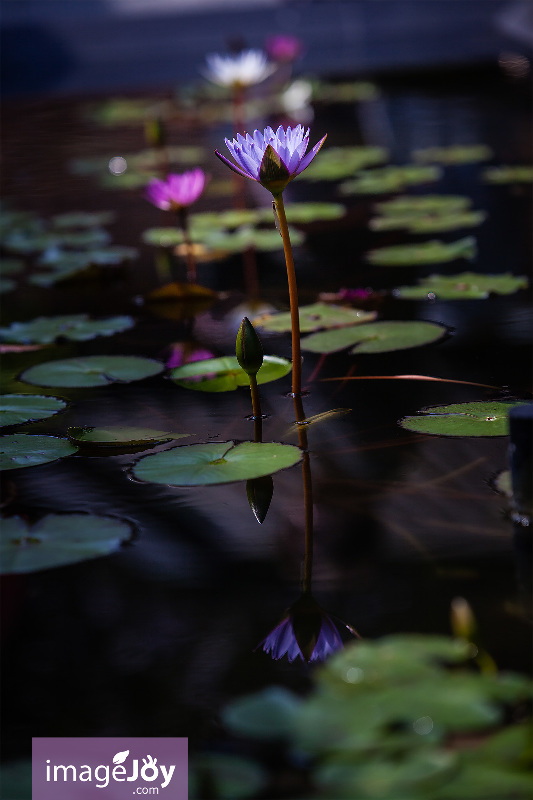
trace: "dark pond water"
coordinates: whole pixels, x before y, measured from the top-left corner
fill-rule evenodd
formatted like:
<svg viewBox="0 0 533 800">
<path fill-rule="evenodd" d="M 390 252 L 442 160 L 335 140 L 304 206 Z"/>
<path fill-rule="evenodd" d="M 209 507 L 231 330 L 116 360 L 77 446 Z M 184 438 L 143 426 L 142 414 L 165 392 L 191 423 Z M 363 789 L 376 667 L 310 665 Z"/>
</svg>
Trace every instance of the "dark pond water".
<svg viewBox="0 0 533 800">
<path fill-rule="evenodd" d="M 368 228 L 374 202 L 392 196 L 354 195 L 341 198 L 349 210 L 342 220 L 305 227 L 306 243 L 295 251 L 301 303 L 314 302 L 320 292 L 335 292 L 344 287 L 373 287 L 371 301 L 384 319 L 420 319 L 446 324 L 450 335 L 428 347 L 372 356 L 306 354 L 304 364 L 306 416 L 342 407 L 351 411 L 308 429 L 315 515 L 313 592 L 324 607 L 371 639 L 392 632 L 450 632 L 450 601 L 465 596 L 475 612 L 484 645 L 502 668 L 530 669 L 528 613 L 506 500 L 492 490 L 490 480 L 507 465 L 508 438 L 453 439 L 416 435 L 400 428 L 397 420 L 426 406 L 486 399 L 531 397 L 530 291 L 472 301 L 405 302 L 380 293 L 434 272 L 528 273 L 531 257 L 531 193 L 529 185 L 489 185 L 479 178 L 484 163 L 447 166 L 440 181 L 411 189 L 410 193 L 466 194 L 489 219 L 471 232 L 479 241 L 476 261 L 412 268 L 371 266 L 363 256 L 372 247 L 425 239 L 400 231 L 377 233 Z M 276 661 L 254 649 L 299 594 L 304 546 L 304 499 L 300 466 L 274 475 L 274 497 L 266 520 L 260 527 L 251 514 L 243 482 L 208 488 L 177 489 L 132 482 L 125 473 L 137 455 L 75 456 L 55 463 L 4 474 L 8 513 L 34 518 L 45 512 L 80 511 L 117 516 L 132 522 L 135 539 L 118 554 L 72 566 L 4 579 L 4 758 L 28 757 L 32 736 L 188 736 L 193 751 L 225 740 L 218 711 L 232 697 L 275 683 L 305 690 L 311 671 L 301 662 Z M 4 112 L 4 195 L 17 209 L 34 211 L 45 217 L 72 210 L 115 210 L 117 220 L 109 228 L 115 243 L 140 247 L 140 258 L 111 276 L 42 289 L 26 284 L 4 297 L 4 323 L 60 313 L 133 314 L 137 326 L 125 333 L 80 344 L 62 344 L 42 352 L 5 356 L 4 392 L 29 391 L 15 376 L 30 363 L 76 355 L 130 354 L 163 359 L 170 343 L 191 339 L 218 355 L 232 354 L 244 296 L 241 257 L 199 266 L 199 281 L 225 295 L 191 321 L 163 316 L 138 300 L 160 284 L 152 248 L 140 242 L 144 228 L 169 222 L 143 199 L 141 190 L 104 191 L 94 178 L 71 175 L 67 166 L 75 158 L 126 154 L 145 147 L 142 124 L 104 127 L 82 115 L 87 101 L 15 102 Z M 527 86 L 490 69 L 381 79 L 381 96 L 370 102 L 317 105 L 311 127 L 313 143 L 327 131 L 327 146 L 375 144 L 390 148 L 390 163 L 406 164 L 415 148 L 484 143 L 494 150 L 493 165 L 530 163 L 531 122 Z M 201 395 L 158 377 L 123 386 L 49 392 L 71 401 L 65 413 L 19 430 L 64 435 L 68 426 L 142 425 L 191 433 L 197 442 L 253 439 L 249 391 Z M 265 440 L 296 443 L 289 377 L 261 387 Z M 205 167 L 218 181 L 229 177 L 212 152 L 231 131 L 226 123 L 200 126 L 178 117 L 168 127 L 172 144 L 199 144 L 206 148 Z M 283 254 L 257 254 L 262 301 L 285 311 L 288 305 Z M 340 200 L 334 184 L 298 181 L 290 185 L 284 200 Z M 414 374 L 491 385 L 494 389 L 444 382 L 322 379 L 348 376 Z M 290 357 L 290 336 L 264 334 L 265 352 Z M 199 199 L 195 211 L 225 209 L 231 201 L 211 191 Z M 269 205 L 267 190 L 254 186 L 254 202 Z M 452 242 L 465 232 L 433 236 Z"/>
</svg>

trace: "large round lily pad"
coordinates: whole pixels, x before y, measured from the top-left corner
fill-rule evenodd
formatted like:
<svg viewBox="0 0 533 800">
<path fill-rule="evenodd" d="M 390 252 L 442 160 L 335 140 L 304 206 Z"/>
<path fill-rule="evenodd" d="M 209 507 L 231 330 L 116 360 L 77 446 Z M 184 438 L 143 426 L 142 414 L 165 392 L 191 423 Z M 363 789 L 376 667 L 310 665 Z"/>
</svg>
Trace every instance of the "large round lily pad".
<svg viewBox="0 0 533 800">
<path fill-rule="evenodd" d="M 394 290 L 394 296 L 403 299 L 428 299 L 432 300 L 469 299 L 485 299 L 491 294 L 509 295 L 528 286 L 528 280 L 526 276 L 515 276 L 510 273 L 495 275 L 485 275 L 468 272 L 450 276 L 434 275 L 419 279 L 417 286 L 401 286 Z"/>
<path fill-rule="evenodd" d="M 456 195 L 450 195 L 430 194 L 428 195 L 401 195 L 386 201 L 377 203 L 374 207 L 378 213 L 384 216 L 394 216 L 405 217 L 433 215 L 449 215 L 466 211 L 471 205 L 471 200 L 468 196 Z"/>
<path fill-rule="evenodd" d="M 461 258 L 471 260 L 477 255 L 477 245 L 475 237 L 470 236 L 450 243 L 434 240 L 418 244 L 403 244 L 378 248 L 367 253 L 367 258 L 371 263 L 383 266 L 415 266 L 423 264 L 444 263 Z"/>
<path fill-rule="evenodd" d="M 295 446 L 276 443 L 258 443 L 246 442 L 236 445 L 230 441 L 184 446 L 175 448 L 141 458 L 133 467 L 132 474 L 137 480 L 174 486 L 196 486 L 220 484 L 252 479 L 271 474 L 298 463 L 302 456 L 301 450 Z"/>
<path fill-rule="evenodd" d="M 110 336 L 116 333 L 129 329 L 135 324 L 133 319 L 129 316 L 118 316 L 100 320 L 90 320 L 88 314 L 75 314 L 50 317 L 40 317 L 28 322 L 14 322 L 8 327 L 0 328 L 0 339 L 6 342 L 49 344 L 60 338 L 64 338 L 77 341 L 86 341 L 101 336 Z"/>
<path fill-rule="evenodd" d="M 66 407 L 66 402 L 60 398 L 36 395 L 14 394 L 5 394 L 0 397 L 0 427 L 9 426 L 26 422 L 48 418 Z"/>
<path fill-rule="evenodd" d="M 324 180 L 337 180 L 349 177 L 361 169 L 386 162 L 389 155 L 386 149 L 376 146 L 355 146 L 351 147 L 329 147 L 321 155 L 320 159 L 316 159 L 302 174 L 302 179 L 315 181 Z"/>
<path fill-rule="evenodd" d="M 33 525 L 18 517 L 10 517 L 2 520 L 0 539 L 0 561 L 2 574 L 29 573 L 80 562 L 97 557 L 108 555 L 119 550 L 124 543 L 132 537 L 131 525 L 117 518 L 80 513 L 72 514 L 49 514 Z"/>
<path fill-rule="evenodd" d="M 45 435 L 14 434 L 0 436 L 0 471 L 36 466 L 57 460 L 72 455 L 79 449 L 66 439 Z"/>
<path fill-rule="evenodd" d="M 508 417 L 510 409 L 524 402 L 496 402 L 476 402 L 455 404 L 425 408 L 418 412 L 420 416 L 409 416 L 402 419 L 399 423 L 405 429 L 416 432 L 440 436 L 478 437 L 499 436 L 508 435 L 509 431 Z"/>
<path fill-rule="evenodd" d="M 160 362 L 142 357 L 130 356 L 88 356 L 83 358 L 75 358 L 46 362 L 30 368 L 21 375 L 21 381 L 35 385 L 57 387 L 89 387 L 102 386 L 117 382 L 129 382 L 144 379 L 161 373 L 164 369 L 164 365 Z"/>
<path fill-rule="evenodd" d="M 107 447 L 117 447 L 132 446 L 150 443 L 159 443 L 187 437 L 191 434 L 175 433 L 147 428 L 143 428 L 123 426 L 115 426 L 106 428 L 88 427 L 71 427 L 67 428 L 67 434 L 70 439 L 79 444 L 83 444 Z"/>
<path fill-rule="evenodd" d="M 451 231 L 479 226 L 487 219 L 486 211 L 469 210 L 443 214 L 445 213 L 421 215 L 408 214 L 404 216 L 396 215 L 387 215 L 370 220 L 369 227 L 375 231 L 380 231 L 396 229 L 404 229 L 411 233 L 430 234 Z"/>
<path fill-rule="evenodd" d="M 412 348 L 428 344 L 438 340 L 446 334 L 446 328 L 434 323 L 423 321 L 379 321 L 356 326 L 340 328 L 316 333 L 302 339 L 301 344 L 303 350 L 322 354 L 336 352 L 352 346 L 351 353 L 381 353 Z"/>
<path fill-rule="evenodd" d="M 172 370 L 170 374 L 171 379 L 181 386 L 193 390 L 209 392 L 222 392 L 235 390 L 240 386 L 249 386 L 249 377 L 240 366 L 236 356 L 225 356 L 214 359 L 209 359 L 185 364 Z M 256 376 L 258 384 L 263 384 L 282 378 L 292 370 L 291 362 L 283 358 L 275 356 L 264 356 L 263 363 Z"/>
<path fill-rule="evenodd" d="M 299 310 L 300 332 L 307 332 L 314 331 L 325 328 L 332 328 L 363 323 L 375 319 L 377 312 L 371 312 L 320 302 L 305 306 L 301 306 Z M 291 317 L 290 312 L 280 312 L 278 313 L 267 313 L 257 317 L 253 320 L 253 324 L 273 332 L 291 332 Z"/>
</svg>

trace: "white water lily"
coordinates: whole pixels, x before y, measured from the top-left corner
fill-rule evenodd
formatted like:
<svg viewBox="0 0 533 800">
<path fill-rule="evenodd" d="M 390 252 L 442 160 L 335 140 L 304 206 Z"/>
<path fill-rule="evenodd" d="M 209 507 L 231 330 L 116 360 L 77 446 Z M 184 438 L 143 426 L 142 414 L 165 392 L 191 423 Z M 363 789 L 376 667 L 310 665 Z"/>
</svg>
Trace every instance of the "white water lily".
<svg viewBox="0 0 533 800">
<path fill-rule="evenodd" d="M 235 55 L 229 55 L 211 54 L 206 57 L 207 69 L 204 74 L 212 82 L 224 87 L 234 88 L 242 88 L 261 83 L 275 71 L 276 67 L 268 62 L 267 57 L 261 50 L 249 49 Z"/>
</svg>

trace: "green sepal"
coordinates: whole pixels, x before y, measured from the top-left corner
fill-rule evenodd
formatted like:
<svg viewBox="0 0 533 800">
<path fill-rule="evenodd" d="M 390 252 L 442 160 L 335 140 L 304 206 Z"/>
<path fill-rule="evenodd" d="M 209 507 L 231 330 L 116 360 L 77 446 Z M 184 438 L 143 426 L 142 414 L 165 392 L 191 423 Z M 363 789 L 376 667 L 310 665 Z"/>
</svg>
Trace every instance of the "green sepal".
<svg viewBox="0 0 533 800">
<path fill-rule="evenodd" d="M 290 173 L 278 154 L 270 144 L 269 144 L 265 150 L 260 166 L 259 177 L 259 182 L 275 195 L 280 194 L 286 186 L 290 180 Z"/>
</svg>

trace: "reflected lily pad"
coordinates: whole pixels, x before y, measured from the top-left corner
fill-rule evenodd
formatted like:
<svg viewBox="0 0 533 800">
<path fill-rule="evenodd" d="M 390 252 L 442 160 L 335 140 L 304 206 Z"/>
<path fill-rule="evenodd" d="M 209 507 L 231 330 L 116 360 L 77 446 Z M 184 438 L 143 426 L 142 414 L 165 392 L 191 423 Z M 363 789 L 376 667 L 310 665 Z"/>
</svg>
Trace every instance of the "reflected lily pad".
<svg viewBox="0 0 533 800">
<path fill-rule="evenodd" d="M 10 326 L 0 329 L 0 340 L 7 342 L 49 344 L 60 338 L 78 341 L 86 341 L 101 336 L 110 336 L 133 327 L 135 323 L 132 317 L 126 316 L 120 316 L 99 320 L 90 320 L 88 314 L 77 314 L 52 317 L 40 317 L 29 322 L 13 322 Z"/>
<path fill-rule="evenodd" d="M 352 180 L 342 182 L 339 186 L 340 194 L 381 194 L 391 192 L 403 191 L 407 186 L 434 182 L 438 181 L 443 175 L 442 169 L 435 166 L 412 165 L 393 166 L 365 171 L 360 173 Z"/>
<path fill-rule="evenodd" d="M 46 435 L 15 434 L 0 436 L 0 471 L 9 470 L 35 466 L 51 462 L 71 455 L 77 452 L 78 448 L 65 439 Z"/>
<path fill-rule="evenodd" d="M 455 404 L 425 408 L 418 412 L 420 416 L 407 416 L 398 423 L 404 428 L 411 431 L 439 436 L 485 437 L 490 436 L 506 436 L 509 432 L 508 416 L 511 409 L 516 406 L 522 405 L 524 401 L 516 402 L 476 402 Z"/>
<path fill-rule="evenodd" d="M 485 299 L 491 294 L 509 295 L 528 286 L 528 280 L 526 276 L 515 276 L 510 273 L 495 275 L 485 275 L 468 272 L 450 276 L 434 275 L 419 279 L 417 286 L 401 286 L 393 291 L 394 296 L 403 299 L 421 299 L 440 300 L 463 299 Z"/>
<path fill-rule="evenodd" d="M 300 329 L 301 333 L 327 328 L 339 327 L 367 322 L 374 319 L 377 315 L 375 311 L 366 311 L 320 302 L 299 308 Z M 291 319 L 290 312 L 268 313 L 257 317 L 253 320 L 253 324 L 269 331 L 282 333 L 291 331 Z"/>
<path fill-rule="evenodd" d="M 302 339 L 301 344 L 303 350 L 322 354 L 336 352 L 352 346 L 351 353 L 382 353 L 422 346 L 440 340 L 446 333 L 446 328 L 431 322 L 419 321 L 379 321 L 361 325 L 330 330 L 316 333 Z"/>
<path fill-rule="evenodd" d="M 16 394 L 5 394 L 0 396 L 0 427 L 8 426 L 47 418 L 64 409 L 67 405 L 65 401 L 59 398 L 47 396 Z"/>
<path fill-rule="evenodd" d="M 397 216 L 404 217 L 432 215 L 450 215 L 466 211 L 471 205 L 471 199 L 465 196 L 457 195 L 433 195 L 403 195 L 384 202 L 376 203 L 375 208 L 378 213 L 384 216 Z"/>
<path fill-rule="evenodd" d="M 0 541 L 1 574 L 13 574 L 30 573 L 80 562 L 119 551 L 124 543 L 130 539 L 132 534 L 131 526 L 127 522 L 111 517 L 80 513 L 72 514 L 48 514 L 32 525 L 19 517 L 10 517 L 3 519 Z"/>
<path fill-rule="evenodd" d="M 241 386 L 249 386 L 249 377 L 240 366 L 236 356 L 226 356 L 217 358 L 188 363 L 171 370 L 170 377 L 177 385 L 198 391 L 213 392 L 221 392 L 232 391 Z M 283 358 L 275 356 L 264 356 L 263 363 L 256 376 L 257 384 L 263 384 L 282 378 L 292 370 L 291 362 Z"/>
<path fill-rule="evenodd" d="M 533 182 L 533 166 L 529 165 L 517 165 L 505 166 L 501 166 L 486 168 L 482 174 L 482 178 L 486 183 L 502 184 L 525 183 L 529 183 Z"/>
<path fill-rule="evenodd" d="M 475 237 L 470 236 L 450 243 L 434 240 L 418 244 L 404 244 L 378 248 L 367 253 L 367 258 L 371 263 L 383 266 L 414 266 L 437 263 L 444 263 L 458 259 L 473 260 L 477 254 L 477 243 Z"/>
<path fill-rule="evenodd" d="M 412 154 L 414 160 L 421 163 L 436 163 L 446 165 L 466 164 L 489 160 L 494 156 L 492 149 L 486 145 L 480 144 L 473 144 L 469 145 L 452 145 L 440 147 L 431 147 L 414 150 Z"/>
<path fill-rule="evenodd" d="M 187 437 L 189 434 L 164 431 L 145 428 L 122 426 L 114 426 L 105 428 L 89 427 L 68 427 L 67 432 L 68 438 L 79 444 L 85 444 L 107 446 L 112 446 L 138 445 L 148 443 L 160 443 Z"/>
<path fill-rule="evenodd" d="M 321 158 L 316 160 L 302 173 L 301 178 L 314 181 L 323 180 L 339 180 L 353 175 L 359 170 L 386 162 L 390 153 L 384 148 L 376 146 L 355 147 L 331 147 L 321 153 Z"/>
<path fill-rule="evenodd" d="M 155 360 L 134 356 L 88 356 L 81 358 L 74 358 L 52 361 L 36 365 L 23 372 L 20 379 L 25 382 L 34 385 L 56 387 L 89 387 L 102 386 L 113 383 L 122 383 L 145 379 L 161 373 L 164 369 L 164 364 Z"/>
<path fill-rule="evenodd" d="M 260 443 L 246 442 L 236 445 L 230 441 L 183 446 L 146 456 L 138 460 L 132 469 L 132 476 L 137 480 L 174 486 L 199 486 L 220 484 L 252 479 L 271 474 L 291 466 L 301 461 L 302 453 L 298 447 L 276 443 Z"/>
</svg>

